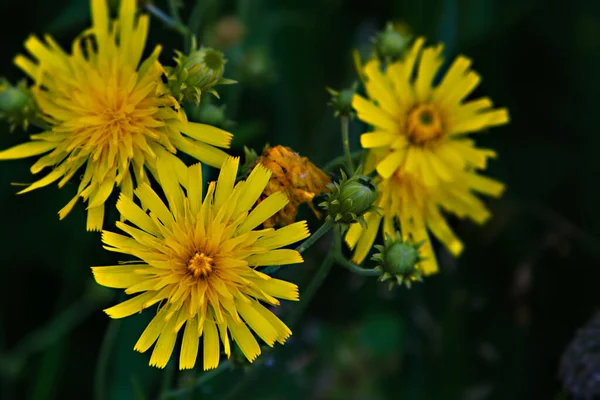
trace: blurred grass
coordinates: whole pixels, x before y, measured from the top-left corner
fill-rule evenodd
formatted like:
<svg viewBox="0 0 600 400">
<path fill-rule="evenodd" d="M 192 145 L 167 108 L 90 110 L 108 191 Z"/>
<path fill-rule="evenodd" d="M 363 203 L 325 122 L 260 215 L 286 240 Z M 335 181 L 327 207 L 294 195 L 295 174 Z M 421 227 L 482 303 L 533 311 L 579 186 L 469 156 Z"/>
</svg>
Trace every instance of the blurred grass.
<svg viewBox="0 0 600 400">
<path fill-rule="evenodd" d="M 600 3 L 581 0 L 566 3 L 553 0 L 473 0 L 373 1 L 312 0 L 209 1 L 198 26 L 207 39 L 220 16 L 235 15 L 245 25 L 245 38 L 225 51 L 229 59 L 228 76 L 241 82 L 222 91 L 227 117 L 236 121 L 233 152 L 239 155 L 244 144 L 259 149 L 266 143 L 289 145 L 321 165 L 340 153 L 339 124 L 325 105 L 328 99 L 324 87 L 346 87 L 355 80 L 350 50 L 368 47 L 370 37 L 390 19 L 407 22 L 415 33 L 445 42 L 448 59 L 462 52 L 472 59 L 484 82 L 474 95 L 488 94 L 496 104 L 510 108 L 512 123 L 479 136 L 482 145 L 496 149 L 500 156 L 488 172 L 508 184 L 506 197 L 489 203 L 496 217 L 484 227 L 453 220 L 453 225 L 468 246 L 463 256 L 456 261 L 439 248 L 443 272 L 410 290 L 387 291 L 387 287 L 335 267 L 314 300 L 290 341 L 257 361 L 258 372 L 251 375 L 243 367 L 220 375 L 188 397 L 275 399 L 463 399 L 467 400 L 553 398 L 561 391 L 556 376 L 557 360 L 573 333 L 598 306 L 600 211 L 600 190 L 595 183 L 600 173 L 596 94 L 600 92 Z M 101 249 L 98 233 L 85 233 L 84 209 L 80 204 L 64 222 L 55 213 L 72 197 L 73 184 L 59 190 L 53 186 L 19 197 L 10 182 L 31 182 L 28 160 L 5 162 L 0 166 L 0 206 L 3 212 L 1 251 L 4 278 L 0 279 L 0 358 L 14 352 L 23 338 L 48 324 L 87 295 L 91 282 L 90 265 L 112 265 L 118 258 Z M 0 399 L 91 399 L 96 362 L 108 320 L 98 304 L 93 309 L 81 313 L 82 321 L 27 358 L 19 375 L 0 374 Z M 0 5 L 3 74 L 13 80 L 21 77 L 11 61 L 29 33 L 52 33 L 65 47 L 87 25 L 89 9 L 86 0 L 32 1 L 3 0 Z M 133 352 L 132 347 L 151 315 L 149 311 L 122 321 L 107 370 L 105 392 L 108 399 L 157 398 L 163 372 L 147 367 L 149 355 Z M 282 275 L 303 287 L 325 255 L 326 248 L 317 246 L 308 253 L 305 264 L 280 271 Z M 162 61 L 168 61 L 183 39 L 153 18 L 150 43 L 164 43 Z M 0 126 L 0 148 L 23 141 L 24 133 L 8 134 L 7 126 Z M 184 384 L 203 375 L 198 369 L 175 377 L 176 384 Z M 355 150 L 363 127 L 355 121 L 351 126 L 351 144 Z M 189 17 L 196 2 L 184 1 L 181 16 Z M 154 2 L 167 11 L 165 1 Z M 294 306 L 283 305 L 282 313 Z"/>
</svg>

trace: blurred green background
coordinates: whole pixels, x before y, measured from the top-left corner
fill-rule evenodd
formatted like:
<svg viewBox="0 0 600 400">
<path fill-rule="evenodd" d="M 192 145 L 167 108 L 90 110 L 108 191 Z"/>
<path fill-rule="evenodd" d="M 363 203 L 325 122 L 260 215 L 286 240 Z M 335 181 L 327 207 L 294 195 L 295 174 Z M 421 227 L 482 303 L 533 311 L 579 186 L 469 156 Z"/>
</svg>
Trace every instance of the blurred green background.
<svg viewBox="0 0 600 400">
<path fill-rule="evenodd" d="M 243 144 L 260 150 L 265 143 L 289 145 L 321 166 L 341 151 L 339 124 L 328 107 L 325 86 L 344 87 L 356 80 L 351 59 L 352 48 L 368 49 L 371 37 L 390 20 L 408 24 L 416 34 L 444 43 L 447 60 L 461 53 L 471 57 L 483 80 L 475 95 L 489 95 L 497 105 L 510 108 L 512 123 L 477 137 L 482 147 L 496 148 L 500 156 L 487 173 L 507 183 L 505 197 L 488 202 L 495 216 L 484 228 L 454 219 L 450 221 L 468 246 L 458 261 L 438 245 L 441 273 L 410 289 L 393 289 L 335 266 L 286 345 L 262 355 L 251 369 L 241 367 L 223 373 L 179 398 L 251 399 L 567 399 L 556 374 L 562 350 L 599 305 L 600 209 L 600 136 L 597 107 L 600 90 L 600 2 L 585 0 L 405 0 L 393 1 L 291 0 L 185 1 L 180 14 L 198 28 L 203 43 L 221 48 L 228 57 L 226 76 L 240 83 L 220 90 L 226 114 L 235 137 L 232 153 L 240 155 Z M 184 387 L 205 376 L 200 369 L 176 374 L 176 355 L 165 372 L 148 367 L 149 354 L 134 353 L 132 347 L 151 316 L 152 310 L 112 325 L 101 309 L 116 302 L 121 294 L 94 285 L 89 266 L 114 264 L 119 256 L 102 250 L 98 233 L 85 233 L 85 213 L 81 204 L 62 222 L 55 213 L 74 195 L 75 182 L 59 191 L 54 185 L 19 197 L 10 182 L 31 182 L 30 159 L 0 164 L 0 207 L 2 211 L 0 256 L 0 399 L 93 399 L 96 379 L 106 399 L 156 399 L 165 386 Z M 84 0 L 0 0 L 1 74 L 14 81 L 22 77 L 11 61 L 29 33 L 52 33 L 65 48 L 89 22 L 89 3 Z M 286 268 L 279 274 L 305 288 L 328 248 L 326 238 L 308 252 L 305 264 Z M 183 47 L 182 37 L 153 17 L 148 49 L 160 41 L 164 46 L 162 61 L 170 62 L 172 50 Z M 9 133 L 7 125 L 0 125 L 0 148 L 24 141 L 24 132 Z M 364 126 L 355 121 L 350 129 L 353 149 Z M 117 216 L 113 209 L 105 226 L 111 231 Z M 207 112 L 190 111 L 194 118 L 206 120 Z M 320 224 L 304 210 L 314 232 Z M 156 0 L 153 4 L 168 13 L 168 3 Z M 280 307 L 284 322 L 293 304 Z M 111 353 L 101 352 L 102 343 L 113 344 Z M 105 376 L 95 374 L 99 365 L 105 365 Z"/>
</svg>

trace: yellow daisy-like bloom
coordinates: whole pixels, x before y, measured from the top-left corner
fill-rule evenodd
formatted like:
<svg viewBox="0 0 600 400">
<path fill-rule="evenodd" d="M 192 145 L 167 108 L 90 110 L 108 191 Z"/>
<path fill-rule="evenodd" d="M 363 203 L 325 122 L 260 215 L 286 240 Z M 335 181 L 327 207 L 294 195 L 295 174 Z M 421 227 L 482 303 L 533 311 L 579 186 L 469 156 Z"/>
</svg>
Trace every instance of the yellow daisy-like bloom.
<svg viewBox="0 0 600 400">
<path fill-rule="evenodd" d="M 424 39 L 418 38 L 404 59 L 390 65 L 383 72 L 377 60 L 369 61 L 363 70 L 367 79 L 365 85 L 369 100 L 355 94 L 353 101 L 359 119 L 374 126 L 374 131 L 361 135 L 361 145 L 370 151 L 365 172 L 375 169 L 378 174 L 379 206 L 382 210 L 381 216 L 373 213 L 366 216 L 367 226 L 366 230 L 357 225 L 353 226 L 345 238 L 350 247 L 356 247 L 354 262 L 362 262 L 370 250 L 382 220 L 384 232 L 393 235 L 399 223 L 405 241 L 410 236 L 417 242 L 426 241 L 421 253 L 428 258 L 422 263 L 425 274 L 435 273 L 438 268 L 428 235 L 427 228 L 455 255 L 459 255 L 463 247 L 446 222 L 442 210 L 483 223 L 490 215 L 484 205 L 472 192 L 477 192 L 498 197 L 504 190 L 503 184 L 477 174 L 477 170 L 486 168 L 487 160 L 496 156 L 495 151 L 477 148 L 467 134 L 507 123 L 509 119 L 507 109 L 494 109 L 490 98 L 464 101 L 480 82 L 480 76 L 470 70 L 471 61 L 463 56 L 458 56 L 439 83 L 435 85 L 434 80 L 443 62 L 441 45 L 423 48 Z"/>
<path fill-rule="evenodd" d="M 174 98 L 168 94 L 162 79 L 165 72 L 158 59 L 162 47 L 157 46 L 149 57 L 140 63 L 148 32 L 149 18 L 146 14 L 136 18 L 136 0 L 125 0 L 121 2 L 118 21 L 110 22 L 106 0 L 91 0 L 93 26 L 73 41 L 72 54 L 66 54 L 50 36 L 45 36 L 45 43 L 32 35 L 24 44 L 36 62 L 18 54 L 14 63 L 35 81 L 34 97 L 50 128 L 45 132 L 31 136 L 31 141 L 0 152 L 0 160 L 23 158 L 50 152 L 38 160 L 30 169 L 35 175 L 48 166 L 52 171 L 19 193 L 24 193 L 59 181 L 57 186 L 62 187 L 85 165 L 85 169 L 76 195 L 59 213 L 61 219 L 67 215 L 80 197 L 88 203 L 87 230 L 98 230 L 102 228 L 105 202 L 116 186 L 128 196 L 132 196 L 134 184 L 131 174 L 132 168 L 138 185 L 148 181 L 145 168 L 155 173 L 156 157 L 161 157 L 180 164 L 173 154 L 180 150 L 209 165 L 219 167 L 228 155 L 214 146 L 228 148 L 232 134 L 208 125 L 188 122 L 186 116 Z"/>
<path fill-rule="evenodd" d="M 124 218 L 135 226 L 117 221 L 117 226 L 130 236 L 103 231 L 102 238 L 106 249 L 135 256 L 141 261 L 131 264 L 92 268 L 96 281 L 103 286 L 125 289 L 125 293 L 138 295 L 104 311 L 112 318 L 124 318 L 160 302 L 159 310 L 135 345 L 134 350 L 145 352 L 156 342 L 149 364 L 163 369 L 170 359 L 179 332 L 185 324 L 179 362 L 180 369 L 193 368 L 196 362 L 200 338 L 203 338 L 204 370 L 215 368 L 219 365 L 220 341 L 227 356 L 231 354 L 230 338 L 234 340 L 250 363 L 262 352 L 249 327 L 267 344 L 282 343 L 291 335 L 290 329 L 262 304 L 279 305 L 279 299 L 298 300 L 298 287 L 294 284 L 273 278 L 255 269 L 260 266 L 293 264 L 303 262 L 301 255 L 295 250 L 281 248 L 310 236 L 305 221 L 295 223 L 279 230 L 269 229 L 254 229 L 285 206 L 289 200 L 283 192 L 275 193 L 253 208 L 272 174 L 260 165 L 256 166 L 247 179 L 235 184 L 239 158 L 228 158 L 223 165 L 217 182 L 211 182 L 203 202 L 201 164 L 196 164 L 180 174 L 166 160 L 159 158 L 157 162 L 159 180 L 168 201 L 167 206 L 145 182 L 135 192 L 143 207 L 137 206 L 126 194 L 122 194 L 116 206 Z"/>
</svg>

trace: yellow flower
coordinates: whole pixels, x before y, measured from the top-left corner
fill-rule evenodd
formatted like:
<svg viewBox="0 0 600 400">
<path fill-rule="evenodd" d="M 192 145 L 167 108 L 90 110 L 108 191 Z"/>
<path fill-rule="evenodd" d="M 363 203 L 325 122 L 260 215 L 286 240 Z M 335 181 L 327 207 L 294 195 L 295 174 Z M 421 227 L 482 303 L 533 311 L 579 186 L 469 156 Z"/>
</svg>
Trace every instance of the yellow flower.
<svg viewBox="0 0 600 400">
<path fill-rule="evenodd" d="M 164 69 L 158 61 L 161 47 L 157 46 L 149 57 L 140 63 L 148 32 L 149 18 L 146 14 L 136 18 L 136 0 L 122 0 L 117 21 L 110 21 L 106 0 L 91 0 L 93 26 L 73 41 L 72 54 L 66 54 L 50 36 L 45 36 L 45 43 L 32 35 L 24 45 L 37 62 L 18 54 L 14 63 L 35 81 L 34 97 L 50 128 L 47 132 L 31 135 L 31 141 L 0 152 L 0 160 L 23 158 L 48 153 L 32 165 L 31 171 L 34 175 L 47 167 L 52 169 L 47 175 L 19 193 L 24 193 L 59 181 L 57 186 L 62 187 L 85 165 L 85 169 L 76 195 L 59 213 L 61 219 L 67 215 L 80 197 L 87 202 L 88 215 L 87 230 L 100 230 L 103 222 L 104 204 L 115 186 L 131 198 L 134 185 L 131 173 L 132 168 L 138 185 L 148 181 L 146 169 L 155 174 L 157 156 L 181 164 L 173 154 L 180 150 L 209 165 L 219 167 L 228 155 L 214 146 L 228 148 L 232 134 L 207 125 L 188 122 L 185 114 L 163 84 Z"/>
<path fill-rule="evenodd" d="M 298 288 L 294 284 L 273 278 L 256 270 L 259 266 L 292 264 L 304 262 L 296 250 L 280 248 L 310 236 L 305 221 L 295 223 L 279 230 L 270 229 L 254 230 L 264 221 L 283 208 L 288 201 L 284 193 L 276 192 L 252 209 L 272 175 L 262 166 L 256 166 L 247 179 L 234 185 L 239 158 L 228 158 L 223 165 L 217 182 L 211 182 L 203 202 L 201 164 L 196 164 L 183 171 L 177 172 L 169 162 L 158 158 L 158 176 L 168 201 L 168 208 L 148 184 L 144 183 L 134 192 L 144 208 L 138 207 L 126 194 L 121 194 L 117 207 L 123 217 L 135 226 L 117 222 L 117 226 L 132 237 L 104 231 L 102 237 L 106 249 L 135 256 L 141 260 L 132 264 L 92 268 L 96 281 L 103 286 L 125 289 L 125 293 L 138 295 L 104 311 L 112 318 L 124 318 L 160 302 L 158 311 L 135 345 L 134 350 L 145 352 L 156 342 L 149 364 L 163 369 L 170 358 L 179 332 L 185 324 L 179 362 L 179 369 L 194 368 L 201 336 L 203 340 L 204 369 L 216 368 L 219 362 L 221 341 L 227 357 L 231 354 L 230 338 L 235 341 L 250 363 L 262 352 L 249 327 L 270 347 L 276 342 L 283 343 L 291 334 L 290 329 L 260 302 L 279 306 L 277 298 L 298 301 Z"/>
<path fill-rule="evenodd" d="M 422 263 L 425 274 L 435 273 L 438 268 L 428 235 L 427 228 L 456 256 L 461 253 L 463 246 L 446 223 L 442 210 L 483 223 L 490 215 L 484 205 L 472 192 L 477 192 L 498 197 L 504 190 L 503 184 L 477 174 L 477 170 L 486 169 L 487 159 L 496 157 L 495 151 L 477 148 L 467 134 L 507 123 L 509 119 L 507 109 L 494 109 L 490 98 L 464 101 L 480 82 L 480 76 L 470 70 L 471 61 L 463 56 L 458 56 L 438 85 L 433 84 L 442 62 L 442 45 L 422 49 L 425 40 L 419 37 L 403 60 L 389 65 L 384 72 L 377 60 L 369 61 L 363 70 L 367 79 L 365 85 L 370 101 L 356 94 L 352 100 L 359 119 L 374 126 L 373 131 L 361 136 L 361 145 L 369 151 L 366 171 L 375 169 L 378 174 L 378 188 L 380 195 L 378 206 L 382 208 L 381 216 L 374 213 L 366 216 L 368 226 L 366 230 L 357 225 L 353 226 L 345 239 L 352 249 L 356 246 L 354 261 L 360 263 L 367 255 L 376 237 L 378 228 L 383 220 L 383 232 L 393 236 L 399 224 L 404 241 L 411 237 L 417 242 L 426 241 L 421 250 L 427 259 Z"/>
<path fill-rule="evenodd" d="M 272 172 L 271 178 L 259 202 L 276 192 L 282 191 L 287 194 L 290 201 L 283 209 L 265 222 L 265 227 L 272 227 L 276 225 L 287 225 L 293 223 L 296 219 L 299 204 L 307 203 L 317 217 L 321 216 L 312 203 L 313 197 L 330 190 L 327 186 L 331 181 L 329 177 L 306 157 L 302 157 L 288 147 L 278 146 L 266 148 L 256 162 Z"/>
</svg>

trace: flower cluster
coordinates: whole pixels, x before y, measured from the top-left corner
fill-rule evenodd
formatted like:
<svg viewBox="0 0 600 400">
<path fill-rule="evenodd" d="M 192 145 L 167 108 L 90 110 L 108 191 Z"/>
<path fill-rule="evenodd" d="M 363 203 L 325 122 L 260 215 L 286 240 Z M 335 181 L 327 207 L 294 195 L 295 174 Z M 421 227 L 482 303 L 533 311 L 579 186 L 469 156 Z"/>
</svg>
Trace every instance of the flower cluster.
<svg viewBox="0 0 600 400">
<path fill-rule="evenodd" d="M 162 49 L 159 44 L 144 58 L 150 16 L 138 12 L 136 0 L 121 0 L 116 19 L 112 20 L 108 0 L 91 0 L 92 25 L 75 39 L 68 53 L 50 36 L 28 38 L 24 43 L 29 56 L 17 55 L 14 62 L 34 83 L 13 85 L 0 79 L 0 117 L 14 128 L 34 126 L 41 130 L 19 145 L 0 151 L 0 161 L 40 156 L 31 167 L 31 174 L 47 173 L 18 193 L 24 193 L 56 183 L 61 189 L 76 176 L 81 178 L 73 198 L 58 213 L 62 220 L 82 199 L 87 205 L 87 231 L 101 231 L 105 249 L 135 258 L 117 265 L 91 267 L 97 284 L 123 290 L 130 298 L 105 310 L 111 318 L 124 318 L 156 305 L 156 313 L 135 344 L 134 349 L 144 353 L 154 345 L 149 364 L 163 369 L 172 357 L 179 334 L 183 330 L 179 358 L 179 369 L 193 369 L 201 352 L 204 370 L 218 368 L 222 352 L 230 358 L 234 343 L 250 363 L 262 353 L 257 337 L 269 346 L 286 341 L 292 330 L 272 311 L 282 300 L 299 301 L 298 286 L 270 275 L 279 266 L 304 262 L 301 254 L 335 226 L 332 250 L 307 291 L 312 296 L 334 260 L 354 272 L 406 287 L 439 270 L 429 231 L 457 256 L 464 247 L 445 220 L 445 212 L 484 223 L 491 215 L 476 193 L 499 197 L 505 186 L 481 174 L 495 151 L 479 148 L 467 135 L 509 122 L 507 109 L 494 109 L 490 99 L 466 100 L 481 80 L 470 68 L 471 60 L 458 56 L 439 83 L 435 80 L 443 63 L 441 45 L 426 47 L 421 37 L 409 48 L 411 37 L 401 26 L 390 25 L 374 39 L 374 56 L 358 72 L 367 96 L 357 95 L 357 84 L 340 92 L 330 89 L 332 108 L 341 121 L 344 155 L 327 163 L 334 166 L 343 158 L 346 167 L 336 179 L 333 167 L 321 168 L 284 145 L 267 146 L 260 155 L 247 149 L 245 163 L 227 154 L 233 135 L 222 129 L 234 124 L 225 118 L 224 107 L 200 101 L 206 92 L 218 96 L 215 85 L 236 83 L 224 77 L 226 60 L 219 50 L 197 46 L 194 37 L 189 53 L 176 51 L 175 65 L 163 65 L 159 60 Z M 364 163 L 355 169 L 356 154 L 349 152 L 349 121 L 355 117 L 373 127 L 361 136 Z M 319 219 L 321 215 L 312 201 L 323 194 L 324 222 L 311 237 L 306 221 L 297 221 L 298 209 L 305 202 Z M 114 192 L 120 192 L 116 206 L 121 218 L 115 225 L 122 233 L 103 230 L 106 208 Z M 220 168 L 217 181 L 206 184 L 204 166 Z M 359 266 L 374 248 L 380 251 L 371 258 L 378 266 L 370 269 Z M 185 111 L 186 102 L 199 108 L 189 114 L 207 123 L 191 122 Z M 343 237 L 353 252 L 352 262 L 343 255 Z M 263 54 L 258 70 L 266 70 L 271 61 Z M 385 238 L 382 245 L 375 245 L 380 227 Z M 194 164 L 188 167 L 180 153 L 190 155 Z M 297 249 L 286 248 L 305 239 Z"/>
</svg>

